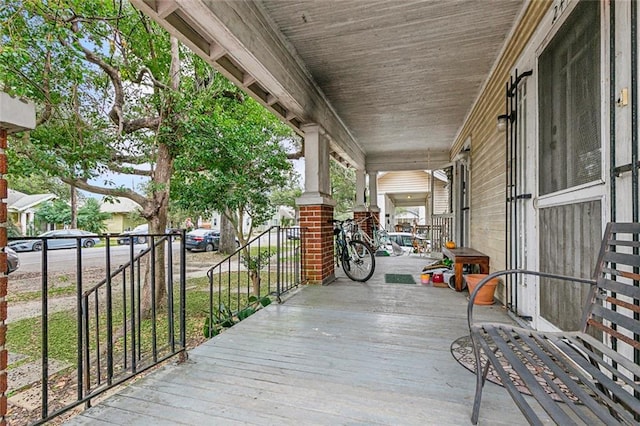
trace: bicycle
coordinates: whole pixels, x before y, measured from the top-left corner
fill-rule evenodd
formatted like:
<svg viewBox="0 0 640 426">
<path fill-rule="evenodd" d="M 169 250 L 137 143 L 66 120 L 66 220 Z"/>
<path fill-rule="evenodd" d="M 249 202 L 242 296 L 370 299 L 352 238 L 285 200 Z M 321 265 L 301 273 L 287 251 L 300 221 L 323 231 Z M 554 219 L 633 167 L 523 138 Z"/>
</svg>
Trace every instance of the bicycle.
<svg viewBox="0 0 640 426">
<path fill-rule="evenodd" d="M 375 251 L 379 250 L 386 247 L 386 245 L 390 243 L 389 236 L 386 230 L 378 225 L 378 221 L 372 216 L 373 221 L 372 226 L 372 230 L 373 238 L 359 226 L 359 222 L 354 222 L 353 226 L 352 237 L 353 240 L 359 240 L 366 243 Z M 365 217 L 361 222 L 369 219 Z"/>
<path fill-rule="evenodd" d="M 352 218 L 345 221 L 335 220 L 330 221 L 334 226 L 336 264 L 340 265 L 346 274 L 352 281 L 365 282 L 373 275 L 375 268 L 375 258 L 373 253 L 368 245 L 362 241 L 349 239 L 344 225 L 351 226 L 353 222 Z"/>
</svg>

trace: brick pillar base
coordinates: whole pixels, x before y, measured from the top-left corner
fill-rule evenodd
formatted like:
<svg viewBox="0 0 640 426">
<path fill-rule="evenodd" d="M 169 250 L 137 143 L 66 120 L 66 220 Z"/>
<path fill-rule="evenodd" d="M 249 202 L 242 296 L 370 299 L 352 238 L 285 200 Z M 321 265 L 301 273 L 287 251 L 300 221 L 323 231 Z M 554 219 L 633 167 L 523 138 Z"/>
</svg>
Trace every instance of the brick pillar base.
<svg viewBox="0 0 640 426">
<path fill-rule="evenodd" d="M 372 226 L 372 220 L 369 212 L 365 211 L 354 211 L 354 219 L 358 224 L 361 229 L 370 236 L 373 237 Z"/>
<path fill-rule="evenodd" d="M 327 284 L 335 279 L 333 226 L 330 222 L 333 218 L 334 207 L 331 205 L 302 205 L 300 208 L 300 226 L 305 229 L 304 237 L 304 267 L 307 279 L 310 284 Z"/>
</svg>

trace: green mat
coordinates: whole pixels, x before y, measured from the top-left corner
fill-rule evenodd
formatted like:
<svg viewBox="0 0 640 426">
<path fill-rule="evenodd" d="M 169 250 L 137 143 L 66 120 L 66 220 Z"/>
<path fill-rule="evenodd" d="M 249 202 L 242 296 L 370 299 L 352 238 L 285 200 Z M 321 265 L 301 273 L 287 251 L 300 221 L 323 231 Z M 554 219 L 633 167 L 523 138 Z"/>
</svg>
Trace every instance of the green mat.
<svg viewBox="0 0 640 426">
<path fill-rule="evenodd" d="M 416 284 L 416 283 L 412 275 L 408 274 L 385 274 L 385 282 L 388 283 L 411 284 Z"/>
</svg>

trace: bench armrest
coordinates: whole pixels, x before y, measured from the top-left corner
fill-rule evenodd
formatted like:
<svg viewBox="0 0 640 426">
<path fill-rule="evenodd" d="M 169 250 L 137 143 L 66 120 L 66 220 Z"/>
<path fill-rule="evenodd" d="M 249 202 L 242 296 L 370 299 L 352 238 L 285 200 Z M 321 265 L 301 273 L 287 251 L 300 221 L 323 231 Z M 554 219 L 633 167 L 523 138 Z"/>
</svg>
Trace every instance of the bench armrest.
<svg viewBox="0 0 640 426">
<path fill-rule="evenodd" d="M 580 278 L 548 273 L 535 271 L 517 269 L 515 270 L 505 270 L 492 273 L 480 281 L 474 290 L 470 295 L 467 308 L 467 317 L 469 330 L 471 334 L 471 328 L 474 323 L 473 320 L 473 316 L 474 300 L 481 287 L 482 287 L 491 279 L 502 276 L 519 274 L 526 275 L 530 275 L 567 281 L 584 283 L 586 284 L 595 285 L 596 281 L 592 279 Z"/>
</svg>

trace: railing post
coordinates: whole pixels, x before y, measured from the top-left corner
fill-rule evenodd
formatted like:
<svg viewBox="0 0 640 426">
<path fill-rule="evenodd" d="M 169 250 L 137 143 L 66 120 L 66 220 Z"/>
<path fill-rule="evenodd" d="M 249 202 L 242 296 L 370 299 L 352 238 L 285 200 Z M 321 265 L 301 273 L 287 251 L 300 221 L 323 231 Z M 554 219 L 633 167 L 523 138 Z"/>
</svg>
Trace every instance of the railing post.
<svg viewBox="0 0 640 426">
<path fill-rule="evenodd" d="M 282 252 L 282 245 L 281 238 L 282 228 L 279 226 L 277 226 L 277 233 L 276 242 L 277 246 L 276 267 L 276 287 L 277 297 L 280 302 L 281 288 L 281 274 Z"/>
<path fill-rule="evenodd" d="M 76 254 L 76 287 L 77 333 L 77 394 L 78 401 L 83 398 L 83 353 L 82 349 L 83 345 L 83 313 L 82 294 L 83 290 L 82 271 L 82 257 L 80 248 L 78 247 Z"/>
<path fill-rule="evenodd" d="M 108 385 L 112 385 L 113 373 L 113 320 L 112 311 L 113 307 L 112 294 L 111 269 L 110 241 L 107 237 L 106 242 L 106 291 L 107 327 L 106 331 L 107 345 L 107 381 Z"/>
<path fill-rule="evenodd" d="M 42 406 L 41 415 L 43 419 L 48 417 L 48 337 L 48 240 L 44 239 L 42 242 L 42 267 L 41 290 L 42 294 L 41 299 L 41 320 L 42 324 L 41 328 L 42 340 L 42 346 L 41 350 L 42 358 L 42 378 L 41 382 L 42 386 Z"/>
<path fill-rule="evenodd" d="M 180 343 L 182 350 L 186 350 L 186 248 L 185 244 L 186 236 L 186 229 L 181 229 L 180 258 Z"/>
</svg>

